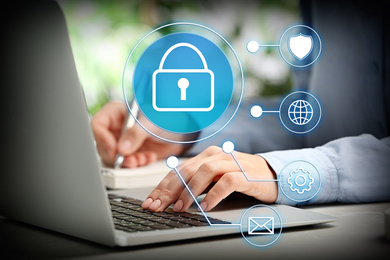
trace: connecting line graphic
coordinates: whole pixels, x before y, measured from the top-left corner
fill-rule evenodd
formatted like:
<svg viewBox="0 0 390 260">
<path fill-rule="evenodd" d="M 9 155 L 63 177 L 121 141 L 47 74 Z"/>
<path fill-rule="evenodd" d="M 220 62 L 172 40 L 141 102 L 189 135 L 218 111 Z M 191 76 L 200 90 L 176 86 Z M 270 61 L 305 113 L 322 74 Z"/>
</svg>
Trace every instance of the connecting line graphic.
<svg viewBox="0 0 390 260">
<path fill-rule="evenodd" d="M 250 53 L 254 53 L 258 51 L 260 47 L 280 47 L 280 44 L 260 44 L 255 41 L 249 41 L 247 45 L 247 49 Z"/>
<path fill-rule="evenodd" d="M 263 44 L 259 44 L 259 47 L 280 47 L 280 45 L 278 44 L 273 44 L 275 45 L 269 44 L 267 45 Z"/>
<path fill-rule="evenodd" d="M 232 152 L 230 153 L 240 169 L 247 180 L 247 181 L 252 182 L 277 182 L 280 180 L 276 179 L 249 179 L 247 175 L 241 166 L 236 158 Z"/>
<path fill-rule="evenodd" d="M 228 226 L 226 225 L 232 226 L 230 225 L 240 226 L 240 224 L 235 224 L 231 223 L 227 224 L 223 224 L 211 223 L 211 222 L 208 217 L 203 210 L 198 202 L 196 198 L 186 183 L 177 169 L 177 167 L 179 163 L 177 157 L 173 156 L 169 156 L 166 162 L 166 163 L 169 168 L 173 169 L 176 173 L 187 190 L 199 209 L 200 210 L 207 221 L 209 225 L 214 226 Z"/>
<path fill-rule="evenodd" d="M 255 118 L 259 118 L 263 113 L 280 113 L 280 111 L 279 110 L 275 111 L 264 111 L 259 105 L 255 105 L 251 107 L 250 111 L 251 115 Z"/>
<path fill-rule="evenodd" d="M 240 226 L 240 224 L 229 223 L 225 224 L 221 224 L 211 223 L 211 222 L 208 217 L 205 213 L 201 207 L 199 203 L 193 194 L 184 180 L 179 172 L 176 167 L 173 168 L 177 174 L 187 190 L 196 204 L 199 209 L 202 213 L 203 215 L 206 219 L 209 225 L 214 226 L 222 226 L 233 225 Z"/>
<path fill-rule="evenodd" d="M 276 179 L 252 179 L 248 178 L 248 177 L 244 170 L 238 161 L 233 153 L 234 149 L 234 145 L 233 143 L 229 141 L 225 141 L 223 144 L 222 149 L 226 154 L 231 154 L 231 155 L 236 163 L 247 180 L 247 181 L 252 182 L 277 182 L 280 180 Z"/>
<path fill-rule="evenodd" d="M 231 225 L 239 226 L 242 224 L 234 223 L 223 224 L 211 223 L 211 222 L 194 195 L 183 178 L 182 177 L 180 173 L 177 169 L 178 163 L 178 159 L 174 156 L 170 156 L 167 160 L 167 166 L 175 171 L 178 176 L 185 187 L 201 212 L 206 219 L 209 225 L 214 226 L 224 226 Z M 231 141 L 227 141 L 223 144 L 222 148 L 225 153 L 230 154 L 231 154 L 234 160 L 235 161 L 245 177 L 249 182 L 277 182 L 280 180 L 276 179 L 249 179 L 247 175 L 233 153 L 234 149 L 234 145 Z"/>
</svg>

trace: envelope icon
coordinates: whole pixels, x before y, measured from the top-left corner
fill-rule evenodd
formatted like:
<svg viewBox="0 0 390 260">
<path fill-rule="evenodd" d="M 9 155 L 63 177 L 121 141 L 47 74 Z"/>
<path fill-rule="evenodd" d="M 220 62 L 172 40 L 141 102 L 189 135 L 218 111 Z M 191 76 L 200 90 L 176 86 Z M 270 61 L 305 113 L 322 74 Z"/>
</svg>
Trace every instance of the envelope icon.
<svg viewBox="0 0 390 260">
<path fill-rule="evenodd" d="M 270 235 L 274 234 L 274 217 L 249 217 L 248 220 L 248 235 Z"/>
</svg>

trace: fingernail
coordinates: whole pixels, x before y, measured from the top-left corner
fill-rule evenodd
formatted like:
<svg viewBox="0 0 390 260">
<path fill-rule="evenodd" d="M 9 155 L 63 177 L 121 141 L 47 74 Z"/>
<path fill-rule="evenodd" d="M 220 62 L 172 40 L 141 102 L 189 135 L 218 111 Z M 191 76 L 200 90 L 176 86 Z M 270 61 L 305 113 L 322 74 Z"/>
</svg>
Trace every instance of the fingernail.
<svg viewBox="0 0 390 260">
<path fill-rule="evenodd" d="M 141 207 L 142 205 L 142 208 L 146 209 L 152 204 L 153 200 L 152 198 L 148 198 L 142 203 Z"/>
<path fill-rule="evenodd" d="M 119 144 L 119 149 L 122 151 L 129 151 L 127 150 L 131 149 L 131 141 L 127 140 L 123 141 L 122 140 Z"/>
<path fill-rule="evenodd" d="M 183 201 L 182 200 L 178 200 L 175 204 L 173 208 L 173 211 L 178 212 L 180 212 L 182 209 L 184 205 Z"/>
<path fill-rule="evenodd" d="M 156 211 L 161 205 L 161 200 L 158 199 L 154 201 L 149 207 L 150 210 L 152 211 Z"/>
<path fill-rule="evenodd" d="M 202 209 L 202 210 L 206 211 L 208 205 L 206 201 L 203 200 L 200 205 L 200 206 Z"/>
</svg>

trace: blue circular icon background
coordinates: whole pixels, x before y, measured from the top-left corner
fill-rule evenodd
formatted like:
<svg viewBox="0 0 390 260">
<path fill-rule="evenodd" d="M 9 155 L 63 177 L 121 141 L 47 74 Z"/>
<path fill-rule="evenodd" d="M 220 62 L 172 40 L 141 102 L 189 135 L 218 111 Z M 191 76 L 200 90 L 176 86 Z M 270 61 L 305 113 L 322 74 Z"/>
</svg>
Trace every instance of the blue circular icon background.
<svg viewBox="0 0 390 260">
<path fill-rule="evenodd" d="M 133 92 L 142 114 L 158 127 L 176 133 L 190 133 L 199 131 L 209 126 L 222 116 L 231 102 L 233 91 L 233 76 L 231 67 L 223 51 L 211 41 L 199 35 L 191 33 L 173 33 L 159 39 L 149 46 L 140 57 L 134 70 L 133 85 Z M 166 57 L 158 74 L 159 67 L 164 55 L 169 48 L 180 43 L 187 43 L 196 47 L 204 57 L 209 71 L 204 70 L 204 65 L 200 56 L 194 49 L 182 46 L 172 50 Z M 181 91 L 178 85 L 178 79 L 187 78 L 190 84 L 186 90 L 186 103 L 179 100 Z M 153 105 L 153 91 L 155 91 L 155 104 L 167 111 L 157 111 Z M 196 111 L 197 107 L 201 109 L 206 106 L 213 108 L 209 111 Z M 187 103 L 193 111 L 180 111 L 180 107 L 184 109 Z M 168 111 L 172 108 L 176 108 L 176 111 Z M 212 97 L 214 103 L 210 107 Z M 153 73 L 157 74 L 155 79 Z"/>
</svg>

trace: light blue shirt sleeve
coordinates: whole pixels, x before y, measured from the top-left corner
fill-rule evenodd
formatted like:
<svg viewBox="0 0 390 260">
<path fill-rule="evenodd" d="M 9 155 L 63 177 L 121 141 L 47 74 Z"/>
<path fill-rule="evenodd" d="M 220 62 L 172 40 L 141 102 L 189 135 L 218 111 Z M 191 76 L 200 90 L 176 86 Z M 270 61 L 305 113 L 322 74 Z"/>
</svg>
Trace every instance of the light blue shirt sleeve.
<svg viewBox="0 0 390 260">
<path fill-rule="evenodd" d="M 266 160 L 279 178 L 282 169 L 286 164 L 298 160 L 304 160 L 310 162 L 319 170 L 321 178 L 322 185 L 317 195 L 310 200 L 303 203 L 299 203 L 291 200 L 287 197 L 279 190 L 278 197 L 276 202 L 282 204 L 295 205 L 325 203 L 337 202 L 348 203 L 359 203 L 381 201 L 390 201 L 390 137 L 379 140 L 371 135 L 365 134 L 355 137 L 347 137 L 338 139 L 319 147 L 295 150 L 277 151 L 258 154 Z"/>
</svg>

